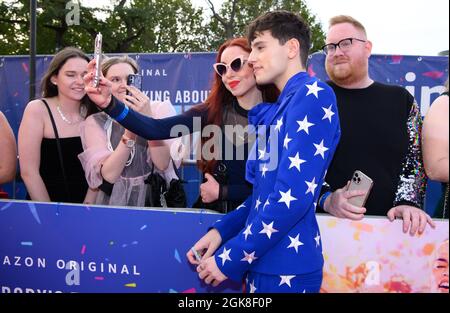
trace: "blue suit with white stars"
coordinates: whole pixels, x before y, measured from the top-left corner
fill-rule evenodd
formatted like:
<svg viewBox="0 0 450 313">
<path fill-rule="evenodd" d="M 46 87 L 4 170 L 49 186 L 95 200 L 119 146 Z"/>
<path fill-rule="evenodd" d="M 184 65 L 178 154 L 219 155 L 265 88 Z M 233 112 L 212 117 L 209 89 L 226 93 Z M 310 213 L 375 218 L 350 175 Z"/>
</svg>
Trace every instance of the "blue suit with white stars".
<svg viewBox="0 0 450 313">
<path fill-rule="evenodd" d="M 315 214 L 315 210 L 323 180 L 340 138 L 340 129 L 335 95 L 330 87 L 305 73 L 300 72 L 289 79 L 276 104 L 260 104 L 249 112 L 249 124 L 257 128 L 257 138 L 253 151 L 254 158 L 248 157 L 246 177 L 253 185 L 253 193 L 240 207 L 226 215 L 212 226 L 219 231 L 222 238 L 222 246 L 216 251 L 215 260 L 220 270 L 230 279 L 241 281 L 248 272 L 279 276 L 279 287 L 284 289 L 280 292 L 288 292 L 293 278 L 297 276 L 321 271 L 323 266 L 322 248 L 319 229 Z M 261 292 L 273 292 L 273 290 L 257 290 Z M 272 166 L 275 159 L 277 166 Z"/>
</svg>

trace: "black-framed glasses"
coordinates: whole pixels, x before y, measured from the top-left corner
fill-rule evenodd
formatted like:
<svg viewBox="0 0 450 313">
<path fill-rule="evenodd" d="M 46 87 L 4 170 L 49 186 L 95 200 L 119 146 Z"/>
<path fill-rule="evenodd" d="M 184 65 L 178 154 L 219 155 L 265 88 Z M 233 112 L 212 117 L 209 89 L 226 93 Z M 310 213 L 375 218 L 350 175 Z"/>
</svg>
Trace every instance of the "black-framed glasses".
<svg viewBox="0 0 450 313">
<path fill-rule="evenodd" d="M 336 51 L 337 47 L 338 47 L 344 52 L 349 50 L 352 45 L 354 40 L 361 42 L 366 42 L 366 40 L 364 40 L 356 38 L 346 38 L 341 40 L 337 43 L 331 43 L 327 44 L 322 47 L 323 52 L 327 55 L 334 54 Z"/>
<path fill-rule="evenodd" d="M 225 75 L 229 68 L 230 68 L 235 72 L 239 72 L 248 60 L 245 60 L 243 56 L 240 56 L 231 61 L 229 65 L 224 63 L 217 63 L 213 64 L 214 69 L 220 77 L 221 76 Z"/>
</svg>

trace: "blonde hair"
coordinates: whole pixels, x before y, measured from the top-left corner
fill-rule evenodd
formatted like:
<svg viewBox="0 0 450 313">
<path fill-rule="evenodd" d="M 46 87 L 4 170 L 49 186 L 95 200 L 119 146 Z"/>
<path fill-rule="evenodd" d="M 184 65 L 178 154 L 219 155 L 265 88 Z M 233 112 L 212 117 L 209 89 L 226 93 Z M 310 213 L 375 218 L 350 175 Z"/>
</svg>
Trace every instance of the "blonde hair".
<svg viewBox="0 0 450 313">
<path fill-rule="evenodd" d="M 105 58 L 101 65 L 102 72 L 105 77 L 108 71 L 113 65 L 123 63 L 129 64 L 133 69 L 134 73 L 137 74 L 139 70 L 139 66 L 135 60 L 126 55 L 118 57 L 115 57 Z"/>
<path fill-rule="evenodd" d="M 335 25 L 339 24 L 348 23 L 353 25 L 357 29 L 362 31 L 367 38 L 367 33 L 365 27 L 359 21 L 352 17 L 347 15 L 339 15 L 332 17 L 329 21 L 329 28 L 330 28 Z"/>
</svg>

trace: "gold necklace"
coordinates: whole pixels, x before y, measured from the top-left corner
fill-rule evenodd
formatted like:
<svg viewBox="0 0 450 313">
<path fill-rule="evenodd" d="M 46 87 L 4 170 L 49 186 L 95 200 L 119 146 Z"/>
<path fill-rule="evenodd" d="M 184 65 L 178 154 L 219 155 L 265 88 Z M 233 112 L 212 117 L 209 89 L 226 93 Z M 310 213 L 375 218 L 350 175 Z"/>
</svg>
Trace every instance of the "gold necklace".
<svg viewBox="0 0 450 313">
<path fill-rule="evenodd" d="M 76 124 L 81 122 L 82 120 L 81 115 L 80 118 L 75 121 L 72 121 L 67 118 L 64 114 L 61 109 L 61 107 L 58 103 L 57 105 L 57 110 L 61 117 L 63 121 L 70 125 Z"/>
</svg>

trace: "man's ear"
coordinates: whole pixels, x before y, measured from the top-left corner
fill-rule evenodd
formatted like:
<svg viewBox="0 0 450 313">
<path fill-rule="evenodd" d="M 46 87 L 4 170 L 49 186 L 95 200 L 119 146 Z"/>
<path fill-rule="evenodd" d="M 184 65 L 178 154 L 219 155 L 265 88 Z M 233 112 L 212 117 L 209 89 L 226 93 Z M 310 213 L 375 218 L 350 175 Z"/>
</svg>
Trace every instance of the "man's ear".
<svg viewBox="0 0 450 313">
<path fill-rule="evenodd" d="M 367 40 L 367 42 L 365 44 L 366 53 L 368 58 L 370 57 L 372 53 L 372 49 L 373 45 L 371 41 Z"/>
<path fill-rule="evenodd" d="M 293 59 L 299 56 L 300 52 L 300 44 L 298 40 L 294 38 L 293 38 L 286 42 L 286 44 L 288 49 L 288 57 L 291 59 Z"/>
</svg>

